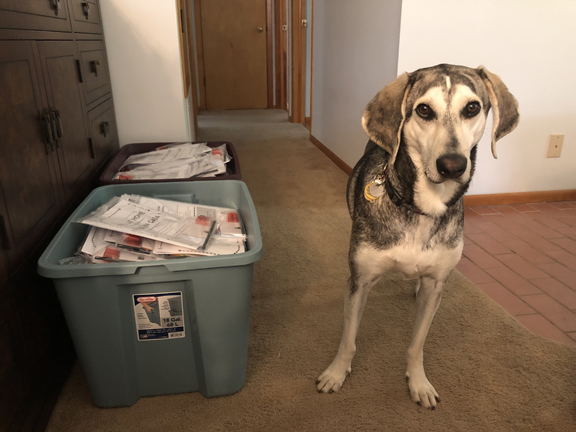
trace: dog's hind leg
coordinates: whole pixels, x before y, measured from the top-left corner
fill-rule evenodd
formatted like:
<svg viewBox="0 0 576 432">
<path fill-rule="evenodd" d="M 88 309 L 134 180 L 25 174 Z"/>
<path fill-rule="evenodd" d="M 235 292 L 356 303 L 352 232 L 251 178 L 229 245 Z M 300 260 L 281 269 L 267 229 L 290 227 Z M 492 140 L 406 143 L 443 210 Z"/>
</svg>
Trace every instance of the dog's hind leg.
<svg viewBox="0 0 576 432">
<path fill-rule="evenodd" d="M 423 348 L 430 326 L 441 300 L 444 282 L 428 277 L 421 277 L 420 286 L 416 298 L 416 312 L 412 335 L 412 339 L 407 354 L 407 370 L 406 375 L 412 400 L 416 403 L 430 409 L 435 409 L 440 399 L 438 394 L 425 375 L 423 363 Z"/>
<path fill-rule="evenodd" d="M 351 363 L 356 351 L 355 341 L 360 321 L 366 302 L 369 291 L 378 281 L 383 274 L 362 274 L 362 272 L 353 270 L 348 285 L 348 289 L 346 294 L 344 312 L 344 328 L 340 345 L 336 357 L 327 369 L 318 377 L 317 384 L 317 391 L 323 393 L 331 393 L 339 390 L 347 376 L 351 373 Z"/>
</svg>

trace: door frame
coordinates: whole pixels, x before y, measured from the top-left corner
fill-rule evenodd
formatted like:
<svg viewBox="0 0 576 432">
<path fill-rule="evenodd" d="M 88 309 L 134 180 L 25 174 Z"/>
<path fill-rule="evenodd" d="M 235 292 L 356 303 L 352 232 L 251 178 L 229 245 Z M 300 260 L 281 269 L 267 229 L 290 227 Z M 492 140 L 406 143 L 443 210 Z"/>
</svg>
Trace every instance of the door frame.
<svg viewBox="0 0 576 432">
<path fill-rule="evenodd" d="M 206 79 L 204 65 L 203 36 L 202 27 L 202 21 L 201 0 L 194 0 L 194 9 L 196 33 L 196 47 L 198 66 L 198 81 L 200 92 L 200 96 L 199 111 L 207 110 L 206 91 Z M 266 72 L 267 82 L 267 108 L 274 108 L 273 97 L 274 88 L 273 85 L 273 56 L 272 11 L 272 0 L 265 0 L 266 30 L 266 58 L 267 68 Z"/>
<path fill-rule="evenodd" d="M 188 99 L 188 87 L 190 87 L 190 97 L 192 101 L 193 126 L 194 136 L 196 136 L 198 131 L 197 115 L 198 113 L 198 97 L 196 83 L 197 83 L 196 70 L 196 61 L 194 53 L 193 31 L 191 2 L 187 0 L 177 0 L 177 6 L 179 15 L 178 23 L 180 39 L 180 44 L 184 91 L 183 92 L 185 99 Z"/>
<path fill-rule="evenodd" d="M 292 19 L 291 26 L 292 48 L 292 84 L 291 88 L 292 100 L 292 113 L 290 117 L 292 122 L 296 123 L 305 124 L 305 105 L 306 55 L 306 28 L 303 20 L 306 19 L 306 0 L 292 0 Z"/>
<path fill-rule="evenodd" d="M 274 33 L 275 45 L 275 69 L 276 87 L 275 85 L 276 101 L 274 108 L 280 109 L 288 111 L 287 100 L 287 51 L 288 24 L 287 21 L 287 0 L 274 0 L 274 9 L 275 29 Z"/>
</svg>

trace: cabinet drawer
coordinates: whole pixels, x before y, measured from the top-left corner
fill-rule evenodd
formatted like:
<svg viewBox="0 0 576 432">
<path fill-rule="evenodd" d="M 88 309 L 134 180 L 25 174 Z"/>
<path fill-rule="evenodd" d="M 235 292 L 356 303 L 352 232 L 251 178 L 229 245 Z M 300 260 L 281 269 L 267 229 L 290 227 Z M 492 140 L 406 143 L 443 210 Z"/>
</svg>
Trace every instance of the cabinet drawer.
<svg viewBox="0 0 576 432">
<path fill-rule="evenodd" d="M 108 67 L 105 50 L 104 42 L 100 41 L 86 41 L 84 42 L 77 42 L 83 74 L 84 88 L 86 99 L 86 104 L 90 104 L 99 98 L 111 92 L 111 88 L 110 83 Z"/>
<path fill-rule="evenodd" d="M 12 29 L 35 30 L 41 30 L 71 32 L 70 20 L 68 15 L 67 0 L 36 0 L 32 1 L 14 0 L 0 0 L 0 28 Z"/>
<path fill-rule="evenodd" d="M 95 0 L 69 0 L 71 4 L 72 25 L 74 32 L 83 33 L 101 34 L 102 30 L 99 6 L 98 2 Z"/>
<path fill-rule="evenodd" d="M 93 149 L 96 160 L 98 166 L 105 161 L 112 152 L 118 149 L 118 139 L 113 102 L 111 98 L 105 102 L 92 110 L 88 114 L 91 127 L 91 132 L 93 143 Z"/>
</svg>

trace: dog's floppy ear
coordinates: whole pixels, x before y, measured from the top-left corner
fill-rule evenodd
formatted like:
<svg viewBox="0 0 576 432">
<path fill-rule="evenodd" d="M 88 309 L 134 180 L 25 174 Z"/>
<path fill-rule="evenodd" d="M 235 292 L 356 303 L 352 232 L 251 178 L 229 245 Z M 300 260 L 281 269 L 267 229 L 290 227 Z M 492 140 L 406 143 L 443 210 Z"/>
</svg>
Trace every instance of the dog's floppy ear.
<svg viewBox="0 0 576 432">
<path fill-rule="evenodd" d="M 405 117 L 405 106 L 406 96 L 409 90 L 409 75 L 405 72 L 394 81 L 383 88 L 369 103 L 363 113 L 362 124 L 364 129 L 372 141 L 374 141 L 391 155 L 391 159 L 388 163 L 394 163 L 397 153 L 401 137 L 401 132 Z"/>
<path fill-rule="evenodd" d="M 479 67 L 477 70 L 487 88 L 490 102 L 493 113 L 493 124 L 491 138 L 491 144 L 493 157 L 497 159 L 496 142 L 503 137 L 514 130 L 519 121 L 519 113 L 517 101 L 500 78 L 483 67 Z"/>
</svg>

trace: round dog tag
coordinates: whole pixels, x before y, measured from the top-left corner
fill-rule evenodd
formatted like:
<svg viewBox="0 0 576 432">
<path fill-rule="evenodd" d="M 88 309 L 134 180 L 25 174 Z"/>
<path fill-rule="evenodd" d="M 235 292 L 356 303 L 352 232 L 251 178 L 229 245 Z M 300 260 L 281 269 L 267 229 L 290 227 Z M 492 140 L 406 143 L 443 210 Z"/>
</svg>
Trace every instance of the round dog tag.
<svg viewBox="0 0 576 432">
<path fill-rule="evenodd" d="M 383 195 L 384 191 L 384 187 L 381 180 L 376 180 L 366 185 L 364 192 L 365 197 L 368 201 L 372 202 L 376 201 L 379 197 Z"/>
</svg>

